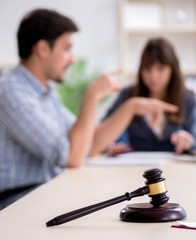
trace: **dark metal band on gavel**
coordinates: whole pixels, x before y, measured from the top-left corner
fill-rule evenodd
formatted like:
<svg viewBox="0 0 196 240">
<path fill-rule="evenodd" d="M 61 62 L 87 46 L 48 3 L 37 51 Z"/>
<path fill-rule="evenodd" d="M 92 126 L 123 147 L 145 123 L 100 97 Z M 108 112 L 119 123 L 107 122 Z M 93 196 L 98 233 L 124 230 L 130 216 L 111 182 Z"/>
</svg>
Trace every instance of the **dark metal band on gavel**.
<svg viewBox="0 0 196 240">
<path fill-rule="evenodd" d="M 102 202 L 82 208 L 63 214 L 52 219 L 46 223 L 46 227 L 57 225 L 59 225 L 73 220 L 89 214 L 104 208 L 108 207 L 126 200 L 128 201 L 132 199 L 133 198 L 141 196 L 148 194 L 149 197 L 151 197 L 151 201 L 150 202 L 154 207 L 158 207 L 168 202 L 169 198 L 166 194 L 167 193 L 167 189 L 165 180 L 166 179 L 161 176 L 162 172 L 160 169 L 156 168 L 154 169 L 150 169 L 145 171 L 143 175 L 143 177 L 147 179 L 147 180 L 144 187 L 139 188 L 136 190 L 132 192 L 126 192 L 125 194 L 115 198 Z"/>
</svg>

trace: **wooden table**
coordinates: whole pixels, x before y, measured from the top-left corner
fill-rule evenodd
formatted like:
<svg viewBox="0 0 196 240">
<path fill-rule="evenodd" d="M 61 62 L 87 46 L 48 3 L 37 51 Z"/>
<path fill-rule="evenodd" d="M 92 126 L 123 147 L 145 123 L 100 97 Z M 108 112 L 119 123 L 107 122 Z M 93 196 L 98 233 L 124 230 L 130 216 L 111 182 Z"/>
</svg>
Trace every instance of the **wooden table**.
<svg viewBox="0 0 196 240">
<path fill-rule="evenodd" d="M 154 166 L 135 166 L 85 166 L 79 169 L 67 169 L 59 176 L 48 183 L 43 185 L 12 205 L 0 212 L 0 238 L 3 240 L 10 240 L 14 239 L 23 240 L 51 240 L 66 240 L 85 239 L 83 240 L 125 239 L 137 240 L 140 239 L 172 240 L 176 239 L 181 240 L 192 240 L 196 238 L 196 231 L 184 229 L 170 228 L 174 222 L 160 223 L 129 223 L 120 221 L 119 214 L 122 208 L 131 203 L 149 202 L 150 198 L 146 196 L 133 199 L 129 202 L 123 202 L 62 225 L 48 228 L 44 225 L 47 221 L 56 216 L 78 208 L 86 206 L 112 198 L 123 194 L 128 191 L 130 192 L 145 185 L 145 180 L 142 176 L 145 170 Z M 167 181 L 168 191 L 170 198 L 170 202 L 178 203 L 187 211 L 187 221 L 196 221 L 196 183 L 195 179 L 196 173 L 196 163 L 185 163 L 173 162 L 162 165 L 163 174 Z"/>
</svg>

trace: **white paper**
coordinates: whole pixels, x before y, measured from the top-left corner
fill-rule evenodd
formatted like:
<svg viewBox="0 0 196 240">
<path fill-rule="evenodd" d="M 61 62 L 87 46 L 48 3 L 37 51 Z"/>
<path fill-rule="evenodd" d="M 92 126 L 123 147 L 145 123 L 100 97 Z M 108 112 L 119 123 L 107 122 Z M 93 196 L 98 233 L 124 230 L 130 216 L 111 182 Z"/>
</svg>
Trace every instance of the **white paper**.
<svg viewBox="0 0 196 240">
<path fill-rule="evenodd" d="M 86 164 L 89 165 L 100 166 L 102 165 L 107 166 L 111 166 L 138 165 L 154 165 L 158 166 L 171 162 L 176 162 L 174 161 L 181 162 L 195 162 L 196 164 L 196 156 L 192 156 L 187 154 L 181 155 L 176 154 L 171 152 L 132 152 L 130 153 L 120 154 L 114 157 L 100 156 L 89 158 L 86 159 Z"/>
<path fill-rule="evenodd" d="M 181 221 L 177 221 L 177 223 L 179 223 L 181 225 L 192 228 L 196 228 L 196 222 L 189 222 Z"/>
<path fill-rule="evenodd" d="M 173 157 L 173 159 L 179 162 L 196 162 L 196 156 L 195 155 L 181 154 L 182 155 L 178 154 L 180 155 L 175 154 Z"/>
<path fill-rule="evenodd" d="M 92 158 L 87 158 L 86 163 L 86 164 L 91 165 L 98 165 L 96 166 L 105 165 L 111 166 L 128 165 L 161 165 L 169 161 L 172 161 L 173 159 L 174 154 L 173 153 L 165 152 L 132 152 L 130 153 L 120 154 L 114 157 L 108 157 L 100 156 Z"/>
</svg>

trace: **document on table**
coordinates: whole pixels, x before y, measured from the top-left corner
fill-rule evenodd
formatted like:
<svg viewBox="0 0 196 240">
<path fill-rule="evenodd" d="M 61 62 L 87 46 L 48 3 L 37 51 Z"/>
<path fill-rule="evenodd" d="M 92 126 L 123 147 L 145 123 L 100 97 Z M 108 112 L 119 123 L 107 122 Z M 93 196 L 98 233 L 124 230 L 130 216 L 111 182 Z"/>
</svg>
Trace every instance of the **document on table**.
<svg viewBox="0 0 196 240">
<path fill-rule="evenodd" d="M 173 225 L 170 227 L 180 228 L 189 229 L 196 230 L 196 222 L 192 222 L 182 221 L 178 221 L 176 222 L 180 225 Z"/>
<path fill-rule="evenodd" d="M 174 154 L 173 153 L 163 152 L 132 152 L 130 153 L 120 154 L 114 157 L 99 156 L 91 158 L 87 158 L 86 163 L 86 164 L 91 165 L 106 165 L 110 166 L 115 165 L 141 165 L 160 165 L 166 163 L 164 162 L 172 161 L 173 159 Z"/>
<path fill-rule="evenodd" d="M 195 162 L 196 164 L 196 156 L 192 156 L 187 154 L 178 155 L 174 153 L 170 152 L 132 152 L 130 153 L 120 154 L 114 157 L 100 156 L 95 157 L 86 159 L 86 164 L 89 165 L 102 166 L 100 165 L 109 166 L 118 166 L 123 165 L 121 166 L 128 165 L 162 165 L 166 163 L 174 161 L 183 162 Z"/>
<path fill-rule="evenodd" d="M 174 154 L 173 159 L 179 162 L 195 162 L 196 164 L 196 155 L 185 154 L 181 154 L 177 155 L 179 154 Z"/>
</svg>

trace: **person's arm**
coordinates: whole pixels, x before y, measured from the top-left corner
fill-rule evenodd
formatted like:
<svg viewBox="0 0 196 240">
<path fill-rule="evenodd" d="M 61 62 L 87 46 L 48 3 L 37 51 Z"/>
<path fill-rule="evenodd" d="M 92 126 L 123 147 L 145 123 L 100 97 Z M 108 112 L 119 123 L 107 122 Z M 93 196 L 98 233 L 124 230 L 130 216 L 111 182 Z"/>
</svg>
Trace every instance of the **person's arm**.
<svg viewBox="0 0 196 240">
<path fill-rule="evenodd" d="M 185 99 L 185 106 L 186 104 L 185 111 L 185 119 L 184 130 L 190 133 L 192 136 L 194 140 L 193 146 L 196 150 L 196 97 L 194 93 L 190 92 L 188 92 Z"/>
<path fill-rule="evenodd" d="M 126 87 L 121 90 L 116 99 L 108 110 L 105 115 L 101 121 L 103 122 L 105 120 L 115 112 L 125 101 L 132 97 L 133 97 L 132 90 L 133 92 L 132 87 Z M 119 143 L 125 143 L 127 145 L 126 150 L 127 148 L 130 144 L 129 134 L 126 128 L 125 130 L 115 141 L 116 143 L 121 142 Z M 115 149 L 115 143 L 112 143 L 111 146 L 107 147 L 111 150 L 114 146 Z M 117 148 L 119 148 L 118 145 Z M 107 149 L 106 150 L 107 152 Z"/>
<path fill-rule="evenodd" d="M 189 92 L 188 91 L 184 98 L 184 105 L 183 103 L 184 111 L 184 115 L 185 121 L 183 125 L 183 128 L 175 132 L 171 135 L 171 142 L 175 145 L 175 149 L 177 153 L 181 153 L 184 151 L 195 151 L 196 149 L 196 105 L 195 96 L 193 93 Z"/>
<path fill-rule="evenodd" d="M 120 87 L 118 83 L 114 79 L 115 76 L 121 74 L 121 72 L 116 72 L 114 73 L 106 74 L 101 77 L 91 84 L 84 95 L 79 115 L 77 120 L 75 124 L 72 128 L 69 135 L 70 143 L 70 149 L 68 161 L 68 166 L 73 167 L 78 167 L 82 165 L 84 157 L 86 156 L 90 148 L 94 133 L 95 127 L 96 108 L 100 100 L 104 97 L 110 93 L 115 91 L 119 91 Z"/>
<path fill-rule="evenodd" d="M 147 114 L 151 114 L 152 116 L 151 124 L 153 124 L 157 119 L 163 111 L 174 112 L 178 111 L 178 109 L 175 105 L 169 104 L 159 100 L 155 99 L 146 98 L 138 97 L 134 97 L 129 99 L 120 107 L 108 118 L 98 126 L 95 132 L 93 141 L 90 153 L 93 156 L 97 154 L 103 150 L 114 141 L 115 141 L 128 125 L 132 120 L 135 115 L 142 116 Z"/>
<path fill-rule="evenodd" d="M 116 111 L 125 101 L 132 97 L 133 97 L 132 90 L 133 92 L 132 87 L 125 87 L 127 88 L 123 88 L 120 92 L 115 100 L 111 106 L 107 111 L 105 115 L 102 120 L 103 121 Z"/>
</svg>

